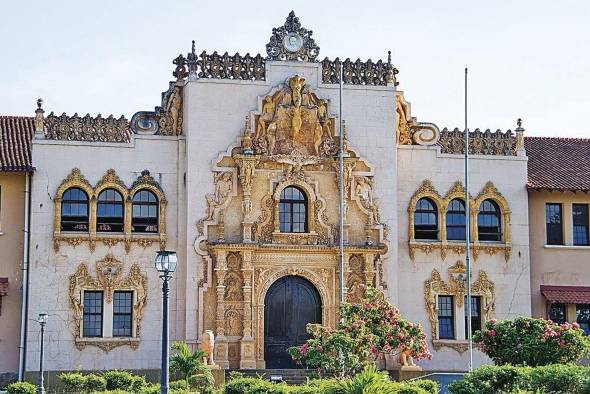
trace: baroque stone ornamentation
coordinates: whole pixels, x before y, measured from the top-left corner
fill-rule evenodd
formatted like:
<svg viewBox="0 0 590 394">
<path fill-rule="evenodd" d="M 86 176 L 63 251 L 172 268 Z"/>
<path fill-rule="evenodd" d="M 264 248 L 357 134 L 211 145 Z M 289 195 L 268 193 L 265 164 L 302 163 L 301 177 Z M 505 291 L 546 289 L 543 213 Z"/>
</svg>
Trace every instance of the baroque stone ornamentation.
<svg viewBox="0 0 590 394">
<path fill-rule="evenodd" d="M 225 205 L 233 188 L 233 177 L 231 172 L 216 172 L 214 178 L 214 182 L 215 186 L 213 194 L 207 194 L 206 197 L 208 209 L 206 220 L 213 220 L 214 213 L 216 208 L 219 208 Z"/>
<path fill-rule="evenodd" d="M 130 125 L 131 130 L 137 134 L 152 134 L 170 136 L 177 136 L 183 134 L 183 114 L 182 110 L 183 104 L 183 87 L 174 82 L 170 82 L 168 90 L 162 93 L 161 106 L 156 107 L 154 111 L 140 111 L 134 114 L 131 120 Z"/>
<path fill-rule="evenodd" d="M 268 55 L 267 60 L 287 60 L 314 61 L 319 54 L 319 48 L 312 37 L 312 31 L 302 27 L 298 17 L 296 17 L 294 11 L 291 11 L 282 27 L 273 28 L 271 37 L 269 42 L 266 46 L 266 50 Z"/>
<path fill-rule="evenodd" d="M 465 189 L 460 181 L 455 182 L 443 198 L 434 187 L 429 179 L 423 181 L 410 200 L 408 208 L 409 222 L 408 245 L 410 258 L 415 261 L 415 252 L 419 250 L 428 255 L 435 249 L 440 250 L 441 258 L 445 260 L 449 252 L 461 255 L 465 253 L 465 242 L 447 240 L 446 223 L 446 214 L 450 203 L 454 198 L 465 202 Z M 472 235 L 470 247 L 475 261 L 483 252 L 490 256 L 502 252 L 507 263 L 510 258 L 512 248 L 511 241 L 511 229 L 510 222 L 511 212 L 507 201 L 491 182 L 487 182 L 476 197 L 470 197 L 470 220 L 471 226 L 470 231 Z M 502 241 L 494 243 L 487 242 L 483 243 L 478 241 L 478 232 L 477 219 L 480 206 L 487 198 L 497 203 L 500 209 L 501 219 Z M 415 240 L 414 217 L 417 202 L 423 198 L 428 198 L 433 202 L 438 212 L 439 240 Z"/>
<path fill-rule="evenodd" d="M 465 341 L 441 340 L 438 339 L 438 295 L 453 295 L 457 303 L 457 307 L 462 308 L 465 296 L 467 292 L 466 288 L 465 277 L 466 269 L 463 262 L 459 261 L 447 270 L 449 279 L 446 283 L 442 278 L 437 269 L 433 270 L 430 278 L 424 282 L 424 293 L 425 305 L 431 327 L 431 339 L 436 350 L 442 347 L 450 347 L 462 353 L 463 346 Z M 495 284 L 489 280 L 486 271 L 480 270 L 476 281 L 472 283 L 472 294 L 475 296 L 480 296 L 482 301 L 482 317 L 484 321 L 492 319 L 495 311 Z"/>
<path fill-rule="evenodd" d="M 503 133 L 499 130 L 492 132 L 488 129 L 484 133 L 477 129 L 469 134 L 470 141 L 469 153 L 477 155 L 493 155 L 512 156 L 516 155 L 517 149 L 517 139 L 510 130 Z M 441 132 L 439 143 L 442 153 L 459 154 L 464 154 L 465 150 L 465 137 L 464 132 L 456 128 L 452 131 L 445 128 Z"/>
<path fill-rule="evenodd" d="M 52 111 L 45 119 L 45 139 L 52 140 L 77 141 L 129 143 L 131 135 L 128 120 L 123 116 L 116 120 L 112 115 L 104 119 L 100 114 L 96 117 L 92 117 L 88 114 L 81 118 L 77 113 L 72 116 L 68 116 L 64 113 L 60 116 L 55 116 Z"/>
<path fill-rule="evenodd" d="M 167 240 L 166 231 L 166 209 L 167 201 L 160 185 L 150 174 L 147 170 L 142 171 L 141 175 L 136 179 L 129 189 L 113 169 L 109 169 L 94 187 L 87 181 L 78 168 L 74 168 L 71 172 L 62 182 L 56 192 L 54 199 L 54 222 L 53 241 L 55 253 L 59 252 L 60 244 L 64 242 L 74 247 L 87 243 L 90 251 L 94 252 L 97 241 L 111 248 L 120 243 L 124 243 L 126 252 L 130 251 L 131 245 L 135 243 L 145 248 L 150 246 L 155 242 L 159 243 L 160 249 L 165 249 Z M 159 214 L 158 234 L 143 234 L 133 233 L 131 224 L 132 210 L 132 198 L 135 193 L 143 189 L 151 190 L 156 196 L 159 203 Z M 100 193 L 107 189 L 114 189 L 121 194 L 124 204 L 125 216 L 124 228 L 122 234 L 97 232 L 97 203 Z M 61 232 L 61 206 L 63 194 L 70 188 L 79 188 L 85 192 L 88 197 L 88 228 L 82 232 Z"/>
<path fill-rule="evenodd" d="M 69 291 L 70 305 L 73 315 L 73 334 L 76 341 L 76 346 L 80 351 L 86 346 L 97 346 L 107 352 L 116 346 L 128 345 L 135 349 L 138 345 L 137 338 L 139 338 L 140 328 L 143 312 L 147 299 L 147 277 L 141 273 L 140 267 L 136 264 L 132 265 L 127 276 L 123 278 L 123 263 L 108 254 L 104 259 L 96 262 L 96 276 L 90 276 L 86 263 L 81 263 L 74 274 L 69 277 Z M 133 315 L 133 337 L 123 341 L 111 338 L 97 340 L 82 337 L 83 305 L 83 294 L 84 290 L 100 290 L 104 292 L 106 304 L 111 304 L 115 290 L 128 290 L 134 292 Z"/>
<path fill-rule="evenodd" d="M 396 76 L 399 72 L 391 63 L 391 52 L 389 52 L 387 62 L 380 60 L 374 62 L 370 59 L 364 62 L 359 59 L 353 61 L 348 58 L 342 62 L 338 57 L 333 61 L 327 58 L 322 61 L 322 82 L 328 84 L 338 84 L 340 80 L 340 70 L 342 67 L 342 76 L 343 84 L 383 86 L 390 84 L 397 86 Z"/>
<path fill-rule="evenodd" d="M 405 99 L 402 92 L 398 91 L 396 94 L 396 108 L 397 120 L 396 129 L 397 141 L 399 145 L 434 145 L 440 140 L 440 132 L 437 126 L 431 123 L 417 122 L 416 118 L 411 116 L 410 105 Z"/>
</svg>

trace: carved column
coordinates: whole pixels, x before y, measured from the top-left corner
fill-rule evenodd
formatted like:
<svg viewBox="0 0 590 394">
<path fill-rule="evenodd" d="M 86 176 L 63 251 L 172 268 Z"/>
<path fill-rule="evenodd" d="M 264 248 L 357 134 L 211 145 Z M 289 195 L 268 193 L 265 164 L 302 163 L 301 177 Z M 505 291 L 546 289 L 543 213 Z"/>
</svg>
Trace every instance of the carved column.
<svg viewBox="0 0 590 394">
<path fill-rule="evenodd" d="M 227 265 L 226 261 L 227 253 L 226 251 L 217 251 L 216 258 L 216 265 L 214 270 L 217 278 L 217 284 L 216 291 L 217 299 L 216 322 L 217 337 L 215 343 L 215 356 L 216 362 L 224 369 L 229 369 L 228 352 L 228 342 L 225 336 L 225 304 L 224 300 L 225 292 L 225 276 L 227 272 Z"/>
<path fill-rule="evenodd" d="M 252 231 L 253 221 L 251 216 L 252 206 L 251 196 L 252 192 L 252 186 L 255 176 L 255 168 L 259 161 L 259 159 L 251 155 L 237 155 L 236 159 L 239 169 L 239 178 L 242 188 L 242 210 L 243 214 L 242 229 L 242 238 L 245 243 L 253 242 L 252 235 Z"/>
<path fill-rule="evenodd" d="M 375 275 L 374 258 L 374 254 L 370 253 L 366 253 L 368 254 L 364 254 L 364 273 L 365 285 L 375 287 L 376 285 Z"/>
<path fill-rule="evenodd" d="M 256 369 L 255 348 L 254 339 L 252 335 L 252 292 L 253 276 L 252 255 L 252 251 L 244 251 L 242 255 L 243 294 L 244 305 L 243 310 L 243 336 L 240 345 L 240 369 Z"/>
</svg>

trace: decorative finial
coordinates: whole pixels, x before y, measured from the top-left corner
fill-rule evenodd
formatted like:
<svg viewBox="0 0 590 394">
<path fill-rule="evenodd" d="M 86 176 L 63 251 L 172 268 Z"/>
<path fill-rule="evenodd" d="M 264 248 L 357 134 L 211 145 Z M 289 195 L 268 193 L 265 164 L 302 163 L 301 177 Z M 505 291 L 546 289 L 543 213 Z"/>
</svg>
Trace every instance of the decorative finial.
<svg viewBox="0 0 590 394">
<path fill-rule="evenodd" d="M 194 56 L 195 52 L 195 40 L 192 40 L 192 45 L 191 54 L 193 54 Z"/>
<path fill-rule="evenodd" d="M 38 98 L 37 101 L 37 105 L 38 109 L 42 109 L 43 101 L 43 99 L 42 98 Z"/>
<path fill-rule="evenodd" d="M 516 134 L 516 138 L 515 149 L 518 155 L 518 152 L 524 151 L 524 133 L 525 129 L 522 126 L 522 119 L 518 117 L 517 122 L 517 127 L 515 130 Z"/>
<path fill-rule="evenodd" d="M 388 54 L 388 64 L 391 65 L 392 61 L 391 56 L 391 52 L 389 49 Z"/>
<path fill-rule="evenodd" d="M 35 111 L 35 117 L 34 121 L 35 131 L 35 137 L 36 139 L 40 139 L 44 138 L 44 119 L 43 115 L 45 111 L 42 108 L 43 102 L 43 98 L 38 98 L 36 104 L 37 102 L 37 108 Z"/>
<path fill-rule="evenodd" d="M 188 79 L 189 81 L 193 81 L 198 79 L 198 62 L 196 53 L 195 40 L 192 40 L 191 52 L 187 55 L 188 75 Z"/>
<path fill-rule="evenodd" d="M 517 122 L 518 129 L 521 129 L 522 127 L 522 120 L 523 119 L 519 118 L 518 117 Z"/>
</svg>

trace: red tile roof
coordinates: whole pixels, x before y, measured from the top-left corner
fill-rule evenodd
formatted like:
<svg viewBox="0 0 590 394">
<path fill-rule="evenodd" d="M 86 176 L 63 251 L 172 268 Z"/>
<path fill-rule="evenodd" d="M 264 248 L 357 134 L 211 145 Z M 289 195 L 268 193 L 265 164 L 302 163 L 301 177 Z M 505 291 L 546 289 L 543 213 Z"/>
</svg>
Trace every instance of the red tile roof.
<svg viewBox="0 0 590 394">
<path fill-rule="evenodd" d="M 579 191 L 590 192 L 590 139 L 537 137 L 525 137 L 525 147 L 528 158 L 528 188 L 534 190 Z"/>
<path fill-rule="evenodd" d="M 34 133 L 34 117 L 12 116 L 0 116 L 0 171 L 33 171 L 31 155 L 31 144 Z"/>
<path fill-rule="evenodd" d="M 541 292 L 550 303 L 563 303 L 570 304 L 583 303 L 587 304 L 590 303 L 590 287 L 578 286 L 564 286 L 542 285 L 540 287 Z"/>
</svg>

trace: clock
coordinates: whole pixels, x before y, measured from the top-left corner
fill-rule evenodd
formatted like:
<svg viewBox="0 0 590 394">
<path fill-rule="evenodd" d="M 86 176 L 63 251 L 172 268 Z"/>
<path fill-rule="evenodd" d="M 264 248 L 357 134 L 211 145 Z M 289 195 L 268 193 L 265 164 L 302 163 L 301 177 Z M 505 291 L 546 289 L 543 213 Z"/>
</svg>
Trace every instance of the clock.
<svg viewBox="0 0 590 394">
<path fill-rule="evenodd" d="M 291 32 L 284 36 L 283 43 L 285 49 L 290 52 L 293 53 L 297 52 L 302 48 L 303 44 L 303 40 L 301 36 L 297 33 Z"/>
</svg>

